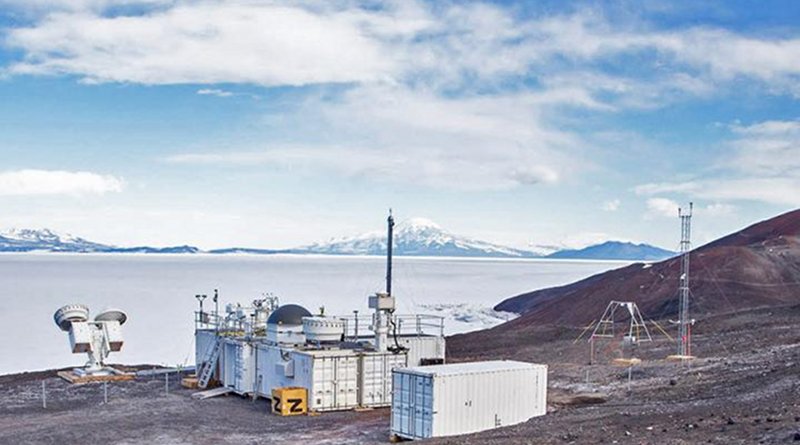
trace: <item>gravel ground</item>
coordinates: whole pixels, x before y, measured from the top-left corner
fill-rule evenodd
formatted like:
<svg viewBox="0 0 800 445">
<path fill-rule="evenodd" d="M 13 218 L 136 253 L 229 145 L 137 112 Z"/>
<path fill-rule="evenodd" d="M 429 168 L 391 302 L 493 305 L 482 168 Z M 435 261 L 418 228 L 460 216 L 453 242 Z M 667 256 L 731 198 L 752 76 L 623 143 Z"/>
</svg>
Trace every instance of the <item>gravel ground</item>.
<svg viewBox="0 0 800 445">
<path fill-rule="evenodd" d="M 493 336 L 491 330 L 447 339 L 451 360 L 510 358 L 550 364 L 549 414 L 522 424 L 476 434 L 426 441 L 435 444 L 562 444 L 569 443 L 676 444 L 715 443 L 719 444 L 800 443 L 800 306 L 754 310 L 712 317 L 698 323 L 695 340 L 697 359 L 687 365 L 663 360 L 674 344 L 662 338 L 639 349 L 643 363 L 633 369 L 628 383 L 628 370 L 608 363 L 621 353 L 616 344 L 599 345 L 596 364 L 588 366 L 588 344 L 572 342 L 581 330 L 559 327 L 545 327 L 502 337 Z M 269 414 L 267 401 L 228 396 L 198 402 L 190 397 L 193 391 L 181 388 L 176 375 L 171 376 L 169 394 L 164 393 L 164 376 L 108 384 L 109 403 L 103 403 L 103 384 L 71 385 L 49 372 L 0 376 L 0 444 L 81 443 L 148 444 L 244 444 L 269 443 L 371 444 L 388 443 L 388 409 L 283 418 Z M 42 408 L 41 384 L 47 385 L 48 408 Z"/>
</svg>

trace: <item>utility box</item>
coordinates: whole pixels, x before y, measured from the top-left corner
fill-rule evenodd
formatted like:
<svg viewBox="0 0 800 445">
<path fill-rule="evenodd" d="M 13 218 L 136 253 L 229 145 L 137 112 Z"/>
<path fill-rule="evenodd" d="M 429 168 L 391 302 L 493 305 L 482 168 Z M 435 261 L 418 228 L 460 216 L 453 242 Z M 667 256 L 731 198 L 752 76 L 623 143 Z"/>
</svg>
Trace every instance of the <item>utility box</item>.
<svg viewBox="0 0 800 445">
<path fill-rule="evenodd" d="M 481 362 L 463 363 L 394 369 L 391 423 L 391 433 L 404 439 L 419 439 L 466 434 L 521 423 L 546 413 L 547 366 L 515 361 L 487 361 Z"/>
<path fill-rule="evenodd" d="M 395 301 L 394 297 L 384 293 L 379 293 L 375 295 L 368 298 L 368 306 L 370 309 L 387 310 L 395 310 Z"/>
<path fill-rule="evenodd" d="M 300 387 L 285 387 L 281 388 L 276 388 L 272 390 L 272 412 L 279 415 L 286 416 L 299 415 L 306 414 L 308 410 L 307 399 L 307 389 Z"/>
</svg>

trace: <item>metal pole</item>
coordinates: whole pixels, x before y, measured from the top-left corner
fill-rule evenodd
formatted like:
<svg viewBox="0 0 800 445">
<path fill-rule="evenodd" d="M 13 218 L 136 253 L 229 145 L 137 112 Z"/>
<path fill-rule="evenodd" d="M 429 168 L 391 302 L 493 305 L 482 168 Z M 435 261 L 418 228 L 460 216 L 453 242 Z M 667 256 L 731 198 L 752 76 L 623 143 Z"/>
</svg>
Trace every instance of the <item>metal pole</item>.
<svg viewBox="0 0 800 445">
<path fill-rule="evenodd" d="M 41 385 L 42 389 L 42 405 L 43 409 L 46 409 L 47 407 L 46 394 L 46 390 L 45 381 L 42 381 Z"/>
<path fill-rule="evenodd" d="M 165 395 L 167 395 L 169 390 L 169 372 L 165 373 Z"/>
<path fill-rule="evenodd" d="M 358 310 L 354 310 L 354 334 L 355 340 L 357 343 L 358 339 L 359 322 L 358 317 Z"/>
<path fill-rule="evenodd" d="M 393 236 L 394 220 L 390 209 L 388 218 L 387 219 L 388 232 L 387 235 L 387 262 L 386 285 L 386 293 L 391 296 L 392 274 L 392 260 L 393 240 Z"/>
<path fill-rule="evenodd" d="M 107 404 L 108 402 L 108 394 L 107 381 L 104 381 L 103 383 L 104 395 L 104 404 Z"/>
</svg>

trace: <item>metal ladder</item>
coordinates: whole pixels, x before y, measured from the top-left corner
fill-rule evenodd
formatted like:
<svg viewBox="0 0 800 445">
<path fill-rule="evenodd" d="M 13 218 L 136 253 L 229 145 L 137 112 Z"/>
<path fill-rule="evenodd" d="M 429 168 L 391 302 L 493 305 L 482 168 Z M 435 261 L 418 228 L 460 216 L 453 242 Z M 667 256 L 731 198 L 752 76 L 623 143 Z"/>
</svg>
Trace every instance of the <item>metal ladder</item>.
<svg viewBox="0 0 800 445">
<path fill-rule="evenodd" d="M 199 375 L 198 386 L 200 388 L 206 388 L 216 367 L 221 349 L 221 343 L 220 339 L 216 339 L 207 360 L 202 364 Z"/>
</svg>

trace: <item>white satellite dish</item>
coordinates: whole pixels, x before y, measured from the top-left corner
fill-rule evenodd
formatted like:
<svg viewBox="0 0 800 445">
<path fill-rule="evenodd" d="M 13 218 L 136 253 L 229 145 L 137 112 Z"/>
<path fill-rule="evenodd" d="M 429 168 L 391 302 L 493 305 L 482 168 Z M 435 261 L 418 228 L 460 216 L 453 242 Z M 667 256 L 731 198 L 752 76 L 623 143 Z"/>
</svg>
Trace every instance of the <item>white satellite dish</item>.
<svg viewBox="0 0 800 445">
<path fill-rule="evenodd" d="M 120 325 L 124 324 L 127 320 L 127 315 L 122 310 L 114 308 L 110 308 L 103 311 L 94 318 L 95 321 L 117 321 Z"/>
<path fill-rule="evenodd" d="M 89 315 L 89 308 L 82 304 L 72 304 L 64 306 L 55 312 L 54 317 L 54 321 L 62 331 L 69 331 L 71 326 L 72 322 L 87 322 Z"/>
<path fill-rule="evenodd" d="M 73 369 L 76 375 L 103 375 L 116 373 L 113 369 L 105 366 L 104 361 L 108 356 L 110 352 L 120 351 L 123 344 L 121 325 L 127 321 L 127 315 L 119 309 L 107 309 L 96 316 L 93 321 L 89 321 L 89 308 L 81 304 L 71 304 L 62 307 L 55 312 L 54 321 L 60 329 L 69 333 L 70 344 L 73 353 L 86 353 L 89 359 L 84 368 Z"/>
</svg>

